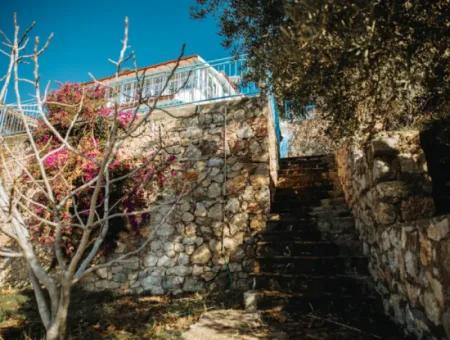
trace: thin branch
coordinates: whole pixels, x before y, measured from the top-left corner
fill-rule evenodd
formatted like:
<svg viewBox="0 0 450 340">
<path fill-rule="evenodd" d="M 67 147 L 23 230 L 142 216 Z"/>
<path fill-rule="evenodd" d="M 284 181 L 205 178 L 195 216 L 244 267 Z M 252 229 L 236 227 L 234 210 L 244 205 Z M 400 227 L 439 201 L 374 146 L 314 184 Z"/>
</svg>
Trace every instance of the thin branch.
<svg viewBox="0 0 450 340">
<path fill-rule="evenodd" d="M 0 248 L 0 256 L 3 257 L 8 257 L 12 258 L 23 257 L 23 254 L 12 250 L 7 248 L 1 247 Z"/>
<path fill-rule="evenodd" d="M 83 277 L 89 273 L 97 270 L 101 268 L 108 267 L 116 263 L 124 262 L 128 258 L 141 252 L 153 239 L 151 236 L 151 232 L 146 239 L 139 247 L 134 250 L 120 256 L 105 263 L 97 265 L 92 266 L 83 272 L 78 272 L 74 279 L 72 283 L 74 284 L 80 280 Z M 155 231 L 159 229 L 164 224 L 175 208 L 177 204 L 185 195 L 179 195 L 173 203 L 170 208 L 163 217 L 160 221 L 158 225 L 154 229 Z"/>
</svg>

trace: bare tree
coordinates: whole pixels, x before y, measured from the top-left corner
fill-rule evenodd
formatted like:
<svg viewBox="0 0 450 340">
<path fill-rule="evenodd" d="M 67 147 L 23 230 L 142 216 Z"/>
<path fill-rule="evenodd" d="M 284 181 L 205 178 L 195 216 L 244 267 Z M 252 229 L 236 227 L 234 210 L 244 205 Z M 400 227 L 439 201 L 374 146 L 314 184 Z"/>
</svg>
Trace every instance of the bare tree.
<svg viewBox="0 0 450 340">
<path fill-rule="evenodd" d="M 23 121 L 27 141 L 26 152 L 20 156 L 1 136 L 0 213 L 0 232 L 11 239 L 11 246 L 0 247 L 0 256 L 13 257 L 22 257 L 26 262 L 38 309 L 48 339 L 64 339 L 66 332 L 66 323 L 72 287 L 86 275 L 100 268 L 110 266 L 118 262 L 126 262 L 129 257 L 145 249 L 151 238 L 143 238 L 135 249 L 109 261 L 99 262 L 99 255 L 109 232 L 111 221 L 118 218 L 124 219 L 148 214 L 153 208 L 130 210 L 118 210 L 117 206 L 124 200 L 124 196 L 116 195 L 112 192 L 116 184 L 131 178 L 151 164 L 153 169 L 158 166 L 164 167 L 162 153 L 165 147 L 156 148 L 150 158 L 119 176 L 113 177 L 110 166 L 129 141 L 140 136 L 152 113 L 157 107 L 159 96 L 150 97 L 143 92 L 145 73 L 138 70 L 133 54 L 128 49 L 128 19 L 125 19 L 124 35 L 118 60 L 110 60 L 115 66 L 115 80 L 118 81 L 125 64 L 130 61 L 134 65 L 137 88 L 133 99 L 134 105 L 128 116 L 126 125 L 121 124 L 120 116 L 123 112 L 119 102 L 115 102 L 108 114 L 109 124 L 106 129 L 106 136 L 99 154 L 93 159 L 84 153 L 72 138 L 79 128 L 81 115 L 84 110 L 90 88 L 105 88 L 109 91 L 119 91 L 93 78 L 90 85 L 82 86 L 78 102 L 72 105 L 59 102 L 49 91 L 49 86 L 41 89 L 39 69 L 39 59 L 49 46 L 52 35 L 41 45 L 37 36 L 31 53 L 26 52 L 34 23 L 21 33 L 17 20 L 14 15 L 14 33 L 11 39 L 0 31 L 5 49 L 0 50 L 9 59 L 0 90 L 0 107 L 4 105 L 8 88 L 13 86 L 17 104 L 17 111 Z M 81 183 L 71 184 L 63 195 L 55 187 L 57 178 L 64 183 L 69 181 L 64 175 L 63 169 L 50 171 L 46 163 L 50 157 L 57 155 L 62 151 L 93 163 L 95 174 Z M 34 89 L 40 123 L 50 134 L 57 147 L 42 146 L 26 115 L 21 94 L 21 83 L 31 84 Z M 75 112 L 63 132 L 45 111 L 49 105 L 71 106 L 67 108 Z M 33 235 L 34 223 L 45 227 L 51 237 L 45 248 Z M 169 209 L 160 222 L 164 223 L 174 209 L 175 205 L 186 192 L 183 188 L 172 199 Z M 34 77 L 28 78 L 22 76 L 20 71 L 23 63 L 34 64 Z M 76 230 L 76 239 L 70 241 L 73 249 L 68 252 L 66 247 L 67 229 Z M 159 94 L 165 91 L 181 60 L 182 52 Z M 48 266 L 48 254 L 44 249 L 51 249 L 50 253 L 55 259 L 56 266 Z M 79 196 L 88 192 L 88 201 L 81 205 Z M 145 179 L 147 183 L 156 180 L 148 171 Z M 70 210 L 65 209 L 70 203 Z M 62 218 L 61 211 L 66 214 Z"/>
</svg>

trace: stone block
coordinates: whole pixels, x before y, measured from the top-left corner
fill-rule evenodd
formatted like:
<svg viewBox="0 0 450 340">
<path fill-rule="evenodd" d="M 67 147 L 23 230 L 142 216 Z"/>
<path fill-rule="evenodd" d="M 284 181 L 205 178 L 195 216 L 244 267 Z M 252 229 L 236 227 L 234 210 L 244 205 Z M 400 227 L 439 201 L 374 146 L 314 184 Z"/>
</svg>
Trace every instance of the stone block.
<svg viewBox="0 0 450 340">
<path fill-rule="evenodd" d="M 222 167 L 224 163 L 224 160 L 221 158 L 211 158 L 207 163 L 208 167 Z"/>
<path fill-rule="evenodd" d="M 234 197 L 230 198 L 229 198 L 225 206 L 225 212 L 231 213 L 235 213 L 239 211 L 240 207 L 240 203 L 238 199 Z"/>
<path fill-rule="evenodd" d="M 213 205 L 208 211 L 208 217 L 214 220 L 222 220 L 222 205 L 220 203 Z"/>
<path fill-rule="evenodd" d="M 370 145 L 370 149 L 372 157 L 387 156 L 391 156 L 395 155 L 399 153 L 399 148 L 400 137 L 397 135 L 390 135 L 383 133 L 377 136 L 371 141 Z"/>
<path fill-rule="evenodd" d="M 221 185 L 215 182 L 208 187 L 208 197 L 212 199 L 216 198 L 222 194 L 222 189 Z"/>
<path fill-rule="evenodd" d="M 391 167 L 389 163 L 381 159 L 375 159 L 373 163 L 373 179 L 376 183 L 382 180 L 390 179 L 392 174 Z"/>
<path fill-rule="evenodd" d="M 380 200 L 391 203 L 398 203 L 402 199 L 407 197 L 411 194 L 411 190 L 405 182 L 401 181 L 388 181 L 379 183 L 375 187 L 376 193 L 377 195 L 373 198 Z"/>
<path fill-rule="evenodd" d="M 442 311 L 440 307 L 433 294 L 429 292 L 424 293 L 423 301 L 424 305 L 426 314 L 429 319 L 436 325 L 440 324 Z"/>
<path fill-rule="evenodd" d="M 397 213 L 395 207 L 391 204 L 386 203 L 382 202 L 379 202 L 376 207 L 374 212 L 375 216 L 376 222 L 382 225 L 389 225 L 395 222 L 396 221 Z"/>
<path fill-rule="evenodd" d="M 202 203 L 196 203 L 196 205 L 195 216 L 200 217 L 206 217 L 207 215 L 207 211 L 205 207 Z"/>
<path fill-rule="evenodd" d="M 95 271 L 98 276 L 102 279 L 106 279 L 108 276 L 108 269 L 106 268 L 100 268 Z"/>
<path fill-rule="evenodd" d="M 189 212 L 184 212 L 186 213 L 183 213 L 181 218 L 183 222 L 191 222 L 195 219 L 194 215 Z"/>
<path fill-rule="evenodd" d="M 433 216 L 435 209 L 434 202 L 432 197 L 410 196 L 403 200 L 402 201 L 400 206 L 402 218 L 405 221 L 413 221 L 424 218 Z"/>
<path fill-rule="evenodd" d="M 142 287 L 147 290 L 151 290 L 155 288 L 161 288 L 162 278 L 161 276 L 148 276 L 141 280 Z"/>
<path fill-rule="evenodd" d="M 248 139 L 254 136 L 254 132 L 250 126 L 245 122 L 244 122 L 239 130 L 236 131 L 236 134 L 238 138 L 243 139 Z"/>
<path fill-rule="evenodd" d="M 432 219 L 430 224 L 427 229 L 427 234 L 429 238 L 435 241 L 439 241 L 444 238 L 449 234 L 449 221 L 450 217 L 446 217 L 439 221 L 433 220 Z"/>
<path fill-rule="evenodd" d="M 246 310 L 250 312 L 256 312 L 258 309 L 258 292 L 254 290 L 250 290 L 245 292 L 244 293 L 244 305 Z"/>
<path fill-rule="evenodd" d="M 203 243 L 203 245 L 197 248 L 191 256 L 191 262 L 194 264 L 204 264 L 208 263 L 211 258 L 211 252 L 207 245 Z"/>
<path fill-rule="evenodd" d="M 161 225 L 159 225 L 156 229 L 156 234 L 159 236 L 169 236 L 173 234 L 175 230 L 174 226 L 173 226 L 169 224 L 165 223 Z"/>
<path fill-rule="evenodd" d="M 186 292 L 196 292 L 200 291 L 204 289 L 204 283 L 194 278 L 188 277 L 187 279 L 186 277 L 182 290 Z"/>
</svg>

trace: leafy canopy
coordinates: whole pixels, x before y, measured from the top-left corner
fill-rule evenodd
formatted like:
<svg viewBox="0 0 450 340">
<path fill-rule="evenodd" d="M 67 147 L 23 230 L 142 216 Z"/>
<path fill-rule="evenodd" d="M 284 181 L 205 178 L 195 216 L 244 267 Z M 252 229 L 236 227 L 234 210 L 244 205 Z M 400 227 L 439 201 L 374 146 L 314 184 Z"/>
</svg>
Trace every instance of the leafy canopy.
<svg viewBox="0 0 450 340">
<path fill-rule="evenodd" d="M 193 17 L 200 18 L 212 13 L 219 15 L 224 44 L 241 53 L 247 53 L 252 80 L 270 83 L 277 97 L 289 99 L 297 110 L 305 103 L 314 100 L 325 115 L 333 122 L 332 126 L 339 135 L 409 126 L 449 115 L 450 89 L 450 0 L 431 1 L 427 0 L 362 0 L 344 1 L 322 0 L 197 0 L 192 9 Z"/>
</svg>

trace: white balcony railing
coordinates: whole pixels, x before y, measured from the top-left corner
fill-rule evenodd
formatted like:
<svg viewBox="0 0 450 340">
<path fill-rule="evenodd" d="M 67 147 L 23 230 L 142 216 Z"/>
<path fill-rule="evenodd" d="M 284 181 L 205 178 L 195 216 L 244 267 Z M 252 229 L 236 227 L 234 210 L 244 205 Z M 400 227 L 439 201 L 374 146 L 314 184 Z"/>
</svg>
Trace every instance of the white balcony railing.
<svg viewBox="0 0 450 340">
<path fill-rule="evenodd" d="M 25 124 L 22 116 L 20 111 L 18 107 L 14 105 L 5 105 L 0 107 L 0 136 L 10 136 L 26 132 L 25 131 Z M 37 105 L 33 104 L 25 104 L 27 105 L 22 105 L 22 109 L 25 116 L 26 123 L 32 127 L 36 125 L 39 114 L 37 109 Z"/>
<path fill-rule="evenodd" d="M 199 57 L 197 61 L 189 65 L 177 68 L 170 80 L 171 69 L 163 72 L 153 72 L 145 76 L 142 92 L 144 96 L 158 98 L 158 106 L 167 108 L 182 105 L 223 99 L 240 96 L 253 96 L 259 94 L 259 90 L 254 83 L 245 82 L 245 75 L 247 71 L 244 57 L 236 58 L 229 57 L 206 62 Z M 137 80 L 131 76 L 116 83 L 112 82 L 108 83 L 109 89 L 106 95 L 110 105 L 115 102 L 125 106 L 133 106 L 136 99 Z M 0 135 L 7 136 L 22 133 L 26 130 L 23 121 L 17 107 L 13 105 L 0 106 Z M 36 123 L 39 116 L 36 105 L 28 104 L 22 106 L 25 115 L 32 125 Z"/>
</svg>

